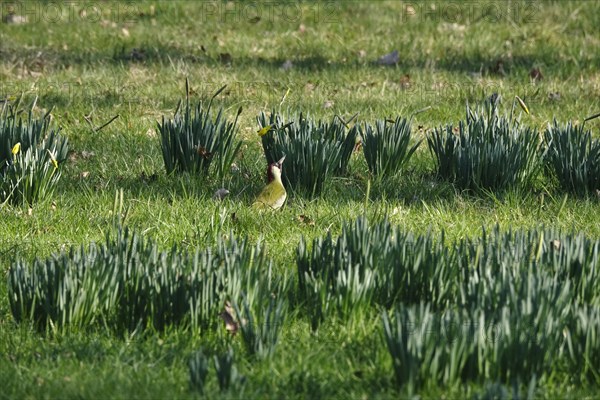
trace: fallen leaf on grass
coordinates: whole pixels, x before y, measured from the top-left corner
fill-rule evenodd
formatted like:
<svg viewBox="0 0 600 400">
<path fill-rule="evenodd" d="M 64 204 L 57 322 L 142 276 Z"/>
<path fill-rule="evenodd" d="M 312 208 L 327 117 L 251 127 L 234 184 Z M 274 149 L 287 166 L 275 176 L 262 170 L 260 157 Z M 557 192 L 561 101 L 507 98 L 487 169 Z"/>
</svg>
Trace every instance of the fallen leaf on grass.
<svg viewBox="0 0 600 400">
<path fill-rule="evenodd" d="M 398 50 L 394 50 L 394 51 L 388 54 L 382 56 L 375 62 L 379 65 L 387 65 L 385 66 L 393 65 L 397 64 L 399 61 L 399 54 Z"/>
<path fill-rule="evenodd" d="M 69 160 L 73 162 L 78 160 L 80 158 L 85 159 L 89 159 L 95 156 L 95 153 L 90 151 L 88 151 L 84 150 L 80 152 L 74 151 L 70 151 L 68 156 Z"/>
<path fill-rule="evenodd" d="M 309 226 L 315 226 L 315 222 L 309 216 L 305 215 L 299 215 L 298 218 L 299 222 L 303 223 Z"/>
<path fill-rule="evenodd" d="M 466 29 L 466 25 L 459 24 L 454 22 L 455 23 L 450 23 L 447 22 L 443 23 L 438 26 L 439 30 L 444 31 L 458 32 L 461 33 L 465 31 Z"/>
<path fill-rule="evenodd" d="M 470 71 L 466 74 L 472 79 L 481 79 L 483 75 L 482 71 Z"/>
<path fill-rule="evenodd" d="M 156 181 L 158 179 L 158 175 L 155 173 L 148 175 L 143 171 L 141 172 L 140 178 L 141 180 L 147 183 Z"/>
<path fill-rule="evenodd" d="M 235 335 L 239 329 L 240 325 L 236 314 L 234 309 L 229 301 L 225 301 L 224 311 L 221 312 L 219 316 L 224 321 L 226 330 L 233 335 Z M 247 322 L 244 318 L 240 321 L 243 327 Z"/>
<path fill-rule="evenodd" d="M 99 23 L 101 27 L 106 28 L 110 27 L 111 28 L 115 28 L 117 27 L 117 23 L 115 21 L 111 21 L 107 19 L 104 19 L 99 22 Z"/>
<path fill-rule="evenodd" d="M 203 158 L 207 160 L 211 158 L 213 154 L 213 153 L 208 151 L 205 147 L 201 146 L 197 146 L 195 150 L 196 150 L 197 154 L 201 156 Z"/>
<path fill-rule="evenodd" d="M 561 99 L 561 95 L 560 92 L 552 92 L 548 93 L 548 99 L 552 101 L 558 101 Z"/>
<path fill-rule="evenodd" d="M 133 48 L 130 53 L 128 58 L 132 61 L 144 61 L 146 58 L 146 54 L 144 49 Z"/>
<path fill-rule="evenodd" d="M 7 24 L 16 24 L 14 25 L 24 24 L 28 22 L 28 18 L 25 16 L 10 13 L 3 18 L 3 22 Z"/>
<path fill-rule="evenodd" d="M 227 53 L 220 53 L 219 56 L 219 62 L 224 65 L 229 66 L 232 64 L 232 58 L 231 54 Z"/>
<path fill-rule="evenodd" d="M 406 89 L 410 88 L 411 84 L 410 75 L 408 74 L 404 74 L 400 79 L 400 85 L 402 89 Z"/>
<path fill-rule="evenodd" d="M 495 63 L 491 68 L 491 72 L 505 77 L 506 73 L 504 69 L 504 61 L 500 59 L 495 62 Z"/>
<path fill-rule="evenodd" d="M 213 199 L 216 200 L 221 201 L 230 193 L 228 189 L 224 188 L 219 188 L 221 189 L 216 190 L 213 196 Z"/>
<path fill-rule="evenodd" d="M 229 303 L 225 303 L 225 311 L 221 312 L 219 315 L 221 318 L 225 323 L 225 329 L 233 335 L 235 335 L 238 329 L 238 325 L 236 321 L 233 317 L 233 311 L 230 306 Z"/>
<path fill-rule="evenodd" d="M 532 68 L 529 73 L 529 75 L 532 81 L 535 82 L 543 79 L 543 75 L 540 69 L 538 68 Z"/>
</svg>

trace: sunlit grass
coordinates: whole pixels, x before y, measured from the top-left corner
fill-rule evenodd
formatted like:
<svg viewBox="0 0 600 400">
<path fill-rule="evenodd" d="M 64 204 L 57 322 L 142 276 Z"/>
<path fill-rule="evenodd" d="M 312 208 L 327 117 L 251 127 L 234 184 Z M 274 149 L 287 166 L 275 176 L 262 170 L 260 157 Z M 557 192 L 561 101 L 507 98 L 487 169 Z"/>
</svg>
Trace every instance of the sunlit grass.
<svg viewBox="0 0 600 400">
<path fill-rule="evenodd" d="M 276 110 L 307 113 L 328 121 L 337 115 L 360 123 L 411 116 L 414 140 L 424 139 L 431 130 L 465 118 L 465 103 L 475 104 L 498 92 L 503 109 L 509 109 L 516 94 L 525 101 L 532 115 L 522 115 L 521 123 L 542 132 L 552 120 L 580 122 L 600 111 L 599 11 L 597 2 L 577 1 L 454 4 L 463 14 L 452 19 L 446 2 L 422 3 L 383 2 L 313 3 L 258 3 L 254 10 L 246 2 L 138 2 L 121 7 L 118 2 L 96 4 L 102 15 L 97 18 L 80 3 L 65 4 L 61 20 L 51 21 L 41 13 L 48 3 L 27 2 L 29 22 L 22 24 L 0 23 L 0 100 L 23 94 L 26 102 L 38 97 L 36 113 L 52 110 L 52 119 L 69 141 L 70 157 L 60 165 L 62 175 L 51 200 L 26 207 L 5 206 L 0 209 L 0 270 L 4 278 L 14 259 L 46 258 L 61 249 L 102 241 L 116 219 L 157 241 L 164 250 L 174 245 L 190 251 L 211 246 L 228 232 L 264 244 L 275 271 L 295 273 L 295 250 L 302 236 L 307 242 L 330 233 L 337 238 L 344 223 L 363 215 L 374 221 L 387 216 L 393 225 L 416 234 L 445 232 L 447 242 L 480 236 L 482 229 L 498 225 L 502 230 L 545 226 L 600 237 L 600 203 L 593 192 L 580 197 L 565 193 L 550 176 L 539 177 L 531 186 L 502 192 L 467 193 L 436 177 L 434 161 L 424 142 L 397 175 L 382 181 L 371 181 L 362 151 L 354 151 L 346 174 L 326 179 L 321 195 L 311 200 L 289 189 L 286 207 L 275 213 L 258 214 L 249 207 L 265 182 L 265 162 L 258 136 L 257 114 Z M 398 387 L 382 333 L 380 315 L 374 311 L 348 326 L 336 319 L 324 321 L 315 336 L 308 320 L 297 313 L 292 299 L 277 351 L 269 361 L 256 362 L 247 358 L 241 339 L 217 332 L 200 336 L 184 334 L 178 329 L 132 337 L 105 332 L 74 332 L 62 335 L 42 334 L 14 324 L 7 299 L 6 279 L 0 281 L 0 382 L 6 382 L 0 397 L 113 397 L 117 398 L 194 397 L 189 387 L 188 357 L 202 346 L 211 359 L 232 344 L 240 373 L 247 377 L 243 397 L 397 398 L 407 393 Z M 166 176 L 156 124 L 163 117 L 172 118 L 179 100 L 184 98 L 186 77 L 190 83 L 190 101 L 208 100 L 222 85 L 228 85 L 213 103 L 233 118 L 240 107 L 239 136 L 243 141 L 236 163 L 238 170 L 225 176 L 223 183 L 193 175 Z M 550 397 L 592 397 L 599 382 L 579 386 L 565 373 L 538 382 L 536 395 Z M 483 388 L 483 382 L 464 387 L 426 387 L 422 397 L 468 398 Z M 397 66 L 379 66 L 373 62 L 396 49 L 400 52 Z M 206 390 L 212 399 L 220 394 L 214 369 L 211 365 Z M 222 202 L 215 202 L 211 196 L 223 185 L 232 193 Z M 486 4 L 491 4 L 501 17 L 480 18 Z M 600 118 L 585 123 L 597 139 Z M 123 208 L 115 215 L 115 194 L 123 192 Z M 531 79 L 532 68 L 539 68 L 544 79 Z M 10 4 L 1 2 L 3 18 Z"/>
</svg>

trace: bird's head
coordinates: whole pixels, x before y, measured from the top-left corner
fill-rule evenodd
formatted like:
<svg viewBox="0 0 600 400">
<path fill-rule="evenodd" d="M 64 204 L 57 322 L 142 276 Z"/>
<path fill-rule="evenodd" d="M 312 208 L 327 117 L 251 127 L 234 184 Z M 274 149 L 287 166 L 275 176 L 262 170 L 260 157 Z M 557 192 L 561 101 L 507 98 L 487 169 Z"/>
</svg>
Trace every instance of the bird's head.
<svg viewBox="0 0 600 400">
<path fill-rule="evenodd" d="M 268 183 L 269 183 L 276 179 L 280 179 L 281 177 L 282 164 L 285 160 L 285 156 L 283 156 L 280 160 L 274 163 L 269 164 L 269 165 L 267 169 L 267 175 Z"/>
</svg>

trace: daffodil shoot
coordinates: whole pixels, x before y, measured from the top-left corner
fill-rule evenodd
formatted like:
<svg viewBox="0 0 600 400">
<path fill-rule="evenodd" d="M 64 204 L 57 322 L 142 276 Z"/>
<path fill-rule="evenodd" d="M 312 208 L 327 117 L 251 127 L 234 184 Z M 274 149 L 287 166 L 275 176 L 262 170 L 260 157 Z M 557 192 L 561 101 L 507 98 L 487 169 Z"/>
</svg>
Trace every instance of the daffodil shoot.
<svg viewBox="0 0 600 400">
<path fill-rule="evenodd" d="M 524 102 L 519 96 L 515 96 L 516 99 L 518 103 L 524 112 L 529 115 L 530 113 L 528 108 Z"/>
</svg>

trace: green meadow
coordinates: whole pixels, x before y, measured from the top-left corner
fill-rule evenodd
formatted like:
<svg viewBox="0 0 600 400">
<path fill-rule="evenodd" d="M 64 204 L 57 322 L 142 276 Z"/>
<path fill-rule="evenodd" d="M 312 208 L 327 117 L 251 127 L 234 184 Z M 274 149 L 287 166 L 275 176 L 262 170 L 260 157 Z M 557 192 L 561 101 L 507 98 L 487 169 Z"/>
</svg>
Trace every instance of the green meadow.
<svg viewBox="0 0 600 400">
<path fill-rule="evenodd" d="M 364 399 L 395 398 L 597 398 L 600 387 L 600 20 L 600 1 L 423 2 L 380 1 L 270 2 L 266 1 L 0 2 L 0 163 L 0 398 L 341 398 Z M 188 149 L 168 148 L 211 166 L 187 170 L 165 167 L 164 121 L 176 121 L 188 104 L 192 113 L 199 103 L 211 122 L 218 116 L 232 124 L 232 159 L 225 157 L 223 147 L 192 143 Z M 250 206 L 267 182 L 265 150 L 277 160 L 286 148 L 283 171 L 288 200 L 280 210 L 259 211 Z M 20 118 L 24 125 L 46 120 L 38 153 L 21 138 L 21 149 L 9 132 Z M 323 149 L 351 136 L 345 164 Z M 14 177 L 31 154 L 43 171 Z M 318 121 L 335 126 L 341 136 L 325 140 Z M 66 142 L 63 151 L 42 141 L 52 131 Z M 43 187 L 33 201 L 19 191 Z M 213 197 L 220 187 L 230 192 L 221 202 Z M 269 123 L 274 128 L 262 137 L 256 133 Z M 396 133 L 398 139 L 376 140 Z M 180 117 L 178 126 L 192 126 Z"/>
</svg>

